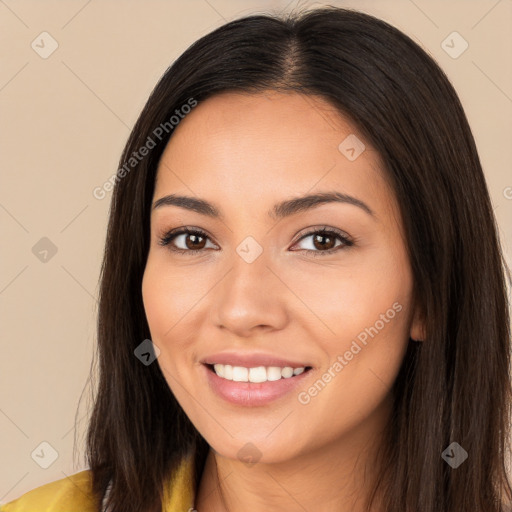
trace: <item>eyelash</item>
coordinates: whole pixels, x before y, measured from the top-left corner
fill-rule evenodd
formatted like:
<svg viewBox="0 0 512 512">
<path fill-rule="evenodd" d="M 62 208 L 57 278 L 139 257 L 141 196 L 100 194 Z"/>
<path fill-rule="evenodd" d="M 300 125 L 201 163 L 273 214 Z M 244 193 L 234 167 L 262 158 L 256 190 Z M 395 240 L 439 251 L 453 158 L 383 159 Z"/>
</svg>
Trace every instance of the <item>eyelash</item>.
<svg viewBox="0 0 512 512">
<path fill-rule="evenodd" d="M 322 256 L 328 254 L 332 254 L 343 248 L 352 246 L 354 243 L 347 235 L 340 231 L 326 226 L 321 229 L 316 229 L 303 234 L 295 244 L 312 235 L 323 234 L 332 235 L 341 240 L 342 244 L 325 251 L 306 249 L 300 249 L 298 250 L 309 252 L 313 257 Z M 185 234 L 197 235 L 205 238 L 209 238 L 207 234 L 201 230 L 198 229 L 185 227 L 170 231 L 164 234 L 164 236 L 159 239 L 158 243 L 162 246 L 169 246 L 170 250 L 179 254 L 193 254 L 203 252 L 205 249 L 180 249 L 169 245 L 178 235 Z"/>
</svg>

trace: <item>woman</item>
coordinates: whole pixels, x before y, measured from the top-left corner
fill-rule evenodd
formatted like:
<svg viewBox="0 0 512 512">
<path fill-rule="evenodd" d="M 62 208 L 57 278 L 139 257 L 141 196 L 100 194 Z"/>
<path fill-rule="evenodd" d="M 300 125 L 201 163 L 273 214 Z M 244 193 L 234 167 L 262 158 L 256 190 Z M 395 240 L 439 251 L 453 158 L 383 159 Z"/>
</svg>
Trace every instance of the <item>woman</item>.
<svg viewBox="0 0 512 512">
<path fill-rule="evenodd" d="M 505 273 L 492 207 L 471 130 L 455 91 L 435 62 L 407 36 L 381 20 L 356 11 L 328 7 L 288 17 L 251 16 L 228 23 L 197 41 L 170 67 L 152 93 L 129 138 L 116 176 L 102 273 L 98 337 L 100 382 L 88 433 L 88 470 L 33 490 L 1 510 L 220 511 L 303 510 L 353 512 L 503 512 L 510 505 L 511 489 L 505 466 L 510 413 L 509 349 L 510 339 Z"/>
</svg>

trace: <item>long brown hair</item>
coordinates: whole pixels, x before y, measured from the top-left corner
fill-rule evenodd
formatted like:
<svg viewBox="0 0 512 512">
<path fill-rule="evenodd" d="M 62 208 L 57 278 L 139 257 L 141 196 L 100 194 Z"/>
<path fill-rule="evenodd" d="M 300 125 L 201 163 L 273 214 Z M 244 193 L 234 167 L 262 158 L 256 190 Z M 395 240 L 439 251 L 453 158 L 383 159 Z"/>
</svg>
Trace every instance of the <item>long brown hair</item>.
<svg viewBox="0 0 512 512">
<path fill-rule="evenodd" d="M 112 198 L 101 278 L 98 325 L 99 383 L 87 435 L 87 460 L 91 469 L 98 508 L 109 484 L 108 509 L 114 512 L 161 512 L 162 483 L 173 475 L 187 452 L 196 456 L 196 485 L 209 447 L 176 401 L 157 364 L 143 365 L 134 355 L 134 349 L 150 336 L 140 290 L 150 239 L 150 209 L 157 165 L 172 132 L 170 120 L 176 110 L 224 91 L 258 92 L 268 90 L 291 91 L 322 96 L 348 118 L 380 153 L 401 210 L 414 282 L 415 297 L 425 317 L 426 337 L 423 343 L 410 343 L 394 388 L 394 408 L 383 449 L 381 478 L 374 490 L 383 493 L 385 512 L 504 512 L 502 503 L 512 497 L 505 464 L 508 447 L 511 395 L 509 372 L 510 331 L 506 279 L 510 274 L 502 256 L 492 206 L 472 133 L 456 92 L 436 62 L 407 36 L 382 20 L 353 10 L 329 7 L 286 15 L 254 15 L 231 21 L 196 41 L 167 70 L 155 88 L 137 120 L 122 155 Z M 468 453 L 468 459 L 454 470 L 440 455 L 454 441 Z M 136 162 L 129 159 L 151 139 L 154 144 L 147 155 Z"/>
</svg>

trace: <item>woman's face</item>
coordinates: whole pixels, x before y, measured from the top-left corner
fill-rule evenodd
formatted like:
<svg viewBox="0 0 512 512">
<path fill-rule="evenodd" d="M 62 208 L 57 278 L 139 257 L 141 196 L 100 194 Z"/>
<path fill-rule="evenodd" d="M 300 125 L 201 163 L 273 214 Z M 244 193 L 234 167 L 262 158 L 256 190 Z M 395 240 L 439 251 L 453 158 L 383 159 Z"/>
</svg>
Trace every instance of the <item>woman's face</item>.
<svg viewBox="0 0 512 512">
<path fill-rule="evenodd" d="M 390 389 L 396 377 L 410 337 L 421 340 L 422 330 L 412 308 L 412 277 L 396 200 L 385 179 L 378 153 L 329 103 L 318 97 L 270 92 L 251 95 L 223 93 L 201 103 L 179 123 L 165 150 L 158 169 L 152 206 L 166 196 L 174 195 L 151 209 L 151 244 L 142 285 L 143 300 L 152 338 L 160 353 L 157 361 L 173 393 L 194 425 L 215 451 L 226 458 L 267 462 L 281 462 L 363 436 L 368 439 L 381 427 L 390 407 Z M 170 235 L 165 246 L 160 243 L 169 231 L 185 227 L 203 233 Z M 187 196 L 190 200 L 176 200 L 177 196 Z M 218 376 L 209 364 L 217 364 Z"/>
</svg>

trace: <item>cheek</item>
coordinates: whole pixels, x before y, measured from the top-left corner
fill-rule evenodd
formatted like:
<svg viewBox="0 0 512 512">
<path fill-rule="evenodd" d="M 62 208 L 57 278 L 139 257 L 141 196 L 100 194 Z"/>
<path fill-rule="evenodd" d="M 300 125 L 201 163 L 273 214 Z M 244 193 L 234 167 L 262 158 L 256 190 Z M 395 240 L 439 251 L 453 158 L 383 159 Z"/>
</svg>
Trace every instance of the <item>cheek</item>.
<svg viewBox="0 0 512 512">
<path fill-rule="evenodd" d="M 165 258 L 158 255 L 152 256 L 150 252 L 142 281 L 142 294 L 145 311 L 149 327 L 154 341 L 165 345 L 166 340 L 175 338 L 175 333 L 181 329 L 189 321 L 189 317 L 193 312 L 194 306 L 204 294 L 204 282 L 185 271 L 174 268 L 165 262 Z"/>
<path fill-rule="evenodd" d="M 169 267 L 159 262 L 157 258 L 152 256 L 150 252 L 142 281 L 142 295 L 145 313 L 149 327 L 151 339 L 160 351 L 157 362 L 172 392 L 176 395 L 176 379 L 180 379 L 179 370 L 183 365 L 179 364 L 179 359 L 183 352 L 180 348 L 180 337 L 178 332 L 180 324 L 179 319 L 184 315 L 183 311 L 188 305 L 186 288 L 181 287 L 170 274 Z M 175 294 L 176 289 L 182 290 Z"/>
<path fill-rule="evenodd" d="M 336 335 L 315 338 L 326 355 L 326 363 L 309 387 L 299 390 L 298 400 L 303 410 L 304 424 L 314 430 L 321 428 L 327 438 L 336 438 L 340 432 L 356 428 L 381 411 L 399 372 L 408 343 L 407 294 L 402 295 L 402 290 L 390 285 L 389 292 L 375 296 L 367 293 L 359 287 L 353 290 L 346 286 L 347 293 L 338 299 L 332 296 L 331 301 L 324 311 L 325 319 L 330 321 L 330 326 Z M 327 409 L 329 421 L 324 421 Z M 331 305 L 338 300 L 338 307 Z"/>
<path fill-rule="evenodd" d="M 149 259 L 145 270 L 142 282 L 142 294 L 144 307 L 146 316 L 151 334 L 152 340 L 160 346 L 157 342 L 162 340 L 165 333 L 172 325 L 173 297 L 165 284 L 165 278 L 162 280 L 162 273 L 158 269 Z"/>
<path fill-rule="evenodd" d="M 294 293 L 302 301 L 291 301 L 290 304 L 298 303 L 295 318 L 302 318 L 311 330 L 314 327 L 317 339 L 328 341 L 329 353 L 333 347 L 340 348 L 367 328 L 371 328 L 377 321 L 380 328 L 385 321 L 385 332 L 394 329 L 395 334 L 406 331 L 408 317 L 407 313 L 412 289 L 412 281 L 408 263 L 402 252 L 390 250 L 388 245 L 382 244 L 382 249 L 355 251 L 342 256 L 339 260 L 320 264 L 302 261 L 295 265 L 281 268 L 279 272 L 284 282 L 292 284 Z M 304 314 L 309 309 L 309 314 Z"/>
<path fill-rule="evenodd" d="M 407 349 L 412 287 L 412 277 L 405 251 L 389 249 L 392 245 L 382 245 L 382 249 L 362 254 L 349 265 L 336 269 L 337 275 L 318 275 L 316 281 L 324 285 L 323 292 L 318 291 L 310 296 L 312 306 L 322 311 L 324 320 L 334 332 L 321 343 L 329 359 L 328 367 L 313 390 L 305 390 L 304 401 L 310 400 L 312 416 L 315 408 L 322 409 L 322 403 L 329 403 L 334 410 L 344 410 L 344 421 L 356 424 L 378 407 L 388 394 L 395 380 Z"/>
<path fill-rule="evenodd" d="M 160 253 L 154 253 L 150 252 L 142 281 L 142 294 L 145 312 L 150 332 L 151 339 L 160 350 L 160 354 L 157 361 L 172 391 L 179 395 L 179 387 L 178 380 L 190 388 L 190 376 L 185 369 L 189 367 L 191 359 L 195 359 L 194 344 L 198 327 L 201 323 L 204 316 L 201 307 L 201 300 L 204 296 L 206 291 L 211 288 L 203 279 L 198 279 L 197 272 L 190 268 L 170 264 L 164 252 Z"/>
</svg>

